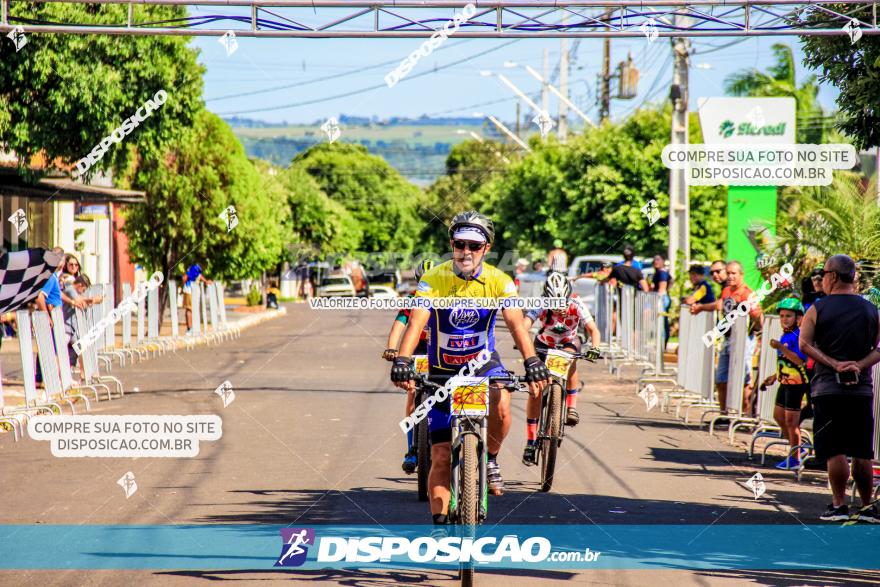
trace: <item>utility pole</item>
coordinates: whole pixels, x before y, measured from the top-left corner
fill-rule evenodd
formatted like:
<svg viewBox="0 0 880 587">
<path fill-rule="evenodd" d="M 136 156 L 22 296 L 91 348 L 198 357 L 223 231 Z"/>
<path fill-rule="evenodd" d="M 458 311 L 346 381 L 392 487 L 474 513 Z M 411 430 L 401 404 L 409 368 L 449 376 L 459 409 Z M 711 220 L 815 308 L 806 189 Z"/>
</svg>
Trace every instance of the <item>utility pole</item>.
<svg viewBox="0 0 880 587">
<path fill-rule="evenodd" d="M 683 261 L 686 268 L 690 262 L 689 225 L 689 202 L 686 170 L 671 169 L 669 179 L 670 210 L 669 215 L 669 244 L 668 255 L 671 272 L 675 272 L 679 253 L 683 253 Z M 671 37 L 671 43 L 674 64 L 672 85 L 670 89 L 670 98 L 673 104 L 671 139 L 671 145 L 687 145 L 689 141 L 688 134 L 688 75 L 690 43 L 686 37 Z M 674 25 L 686 26 L 681 17 L 676 16 L 673 20 Z"/>
<path fill-rule="evenodd" d="M 549 94 L 547 86 L 547 80 L 549 80 L 549 52 L 546 47 L 543 52 L 543 79 L 546 81 L 542 85 L 542 108 L 543 112 L 549 112 Z"/>
<path fill-rule="evenodd" d="M 568 38 L 561 38 L 561 45 L 560 70 L 560 90 L 562 95 L 568 98 L 568 75 L 569 63 Z M 559 106 L 558 122 L 559 126 L 558 133 L 559 139 L 562 143 L 566 143 L 568 130 L 567 119 L 567 111 L 568 107 L 565 100 L 559 100 Z M 563 17 L 563 24 L 565 24 L 565 17 Z"/>
<path fill-rule="evenodd" d="M 516 108 L 516 115 L 515 128 L 515 132 L 518 137 L 521 136 L 521 131 L 520 126 L 521 122 L 521 102 L 517 99 Z"/>
<path fill-rule="evenodd" d="M 608 119 L 610 115 L 610 103 L 611 99 L 610 92 L 610 74 L 611 48 L 610 37 L 605 37 L 603 44 L 603 55 L 602 70 L 600 82 L 601 86 L 599 115 L 600 123 Z M 604 19 L 610 19 L 611 13 L 610 11 L 601 16 Z"/>
</svg>

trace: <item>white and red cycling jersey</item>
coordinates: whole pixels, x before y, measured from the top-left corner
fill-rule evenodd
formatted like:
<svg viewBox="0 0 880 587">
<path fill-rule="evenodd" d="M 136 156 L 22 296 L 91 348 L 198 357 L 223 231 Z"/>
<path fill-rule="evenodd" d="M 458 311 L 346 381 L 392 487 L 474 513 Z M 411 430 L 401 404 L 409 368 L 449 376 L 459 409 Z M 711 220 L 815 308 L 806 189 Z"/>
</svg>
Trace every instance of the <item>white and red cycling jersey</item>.
<svg viewBox="0 0 880 587">
<path fill-rule="evenodd" d="M 572 294 L 568 308 L 560 313 L 549 310 L 532 310 L 526 315 L 534 322 L 541 321 L 541 327 L 536 336 L 537 340 L 552 348 L 564 344 L 573 343 L 578 340 L 578 330 L 581 325 L 585 325 L 594 320 L 589 310 L 576 294 Z"/>
</svg>

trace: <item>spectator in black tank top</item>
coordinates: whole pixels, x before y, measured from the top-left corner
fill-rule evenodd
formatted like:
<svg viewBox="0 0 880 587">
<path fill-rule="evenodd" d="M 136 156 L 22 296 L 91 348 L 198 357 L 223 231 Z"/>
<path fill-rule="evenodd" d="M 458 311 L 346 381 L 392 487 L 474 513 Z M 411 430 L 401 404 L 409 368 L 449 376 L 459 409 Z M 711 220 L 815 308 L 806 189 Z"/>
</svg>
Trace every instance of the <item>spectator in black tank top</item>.
<svg viewBox="0 0 880 587">
<path fill-rule="evenodd" d="M 815 375 L 810 384 L 814 410 L 815 446 L 817 457 L 826 460 L 833 502 L 819 519 L 830 521 L 846 520 L 850 516 L 845 501 L 846 486 L 850 473 L 846 457 L 852 457 L 852 475 L 864 505 L 857 515 L 860 521 L 880 523 L 880 513 L 876 504 L 871 505 L 873 485 L 872 461 L 873 455 L 873 385 L 870 368 L 880 361 L 880 316 L 876 307 L 856 294 L 854 287 L 856 269 L 854 261 L 846 255 L 834 255 L 824 265 L 822 286 L 826 295 L 808 310 L 801 325 L 800 349 L 815 360 Z"/>
</svg>

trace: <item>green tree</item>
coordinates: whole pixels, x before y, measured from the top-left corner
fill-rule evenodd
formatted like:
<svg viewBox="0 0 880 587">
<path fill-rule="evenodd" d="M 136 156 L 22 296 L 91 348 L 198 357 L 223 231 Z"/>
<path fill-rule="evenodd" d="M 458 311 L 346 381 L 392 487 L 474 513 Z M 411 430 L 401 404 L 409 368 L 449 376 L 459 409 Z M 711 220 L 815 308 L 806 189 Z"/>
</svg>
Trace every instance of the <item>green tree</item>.
<svg viewBox="0 0 880 587">
<path fill-rule="evenodd" d="M 99 142 L 110 134 L 160 90 L 167 91 L 167 101 L 127 136 L 121 145 L 111 145 L 99 163 L 90 170 L 125 167 L 135 148 L 142 158 L 157 157 L 176 140 L 180 129 L 191 126 L 194 114 L 200 109 L 203 68 L 196 63 L 197 53 L 184 37 L 46 34 L 29 36 L 29 41 L 18 53 L 6 39 L 0 47 L 0 145 L 17 153 L 23 173 L 28 174 L 27 164 L 33 155 L 44 152 L 50 162 L 59 157 L 65 163 L 73 163 L 90 153 Z M 84 5 L 65 3 L 11 3 L 10 17 L 56 22 L 72 22 L 107 25 L 126 21 L 128 5 Z M 136 21 L 163 21 L 187 16 L 185 7 L 155 6 L 135 6 L 134 13 Z"/>
<path fill-rule="evenodd" d="M 263 176 L 245 156 L 243 148 L 227 125 L 216 116 L 203 110 L 196 115 L 195 126 L 184 132 L 178 146 L 159 159 L 145 159 L 131 176 L 122 178 L 125 184 L 147 190 L 148 196 L 144 204 L 128 207 L 124 229 L 129 239 L 129 254 L 134 262 L 141 263 L 151 270 L 161 270 L 168 279 L 179 275 L 188 264 L 199 262 L 209 278 L 228 279 L 255 277 L 276 266 L 281 257 L 287 232 L 288 210 L 282 203 L 287 197 L 280 184 Z M 228 206 L 235 206 L 239 225 L 229 231 L 221 215 Z"/>
<path fill-rule="evenodd" d="M 509 167 L 507 173 L 484 186 L 474 197 L 476 203 L 495 218 L 501 246 L 525 252 L 547 251 L 556 237 L 562 239 L 571 254 L 618 253 L 625 242 L 631 242 L 640 253 L 664 252 L 667 246 L 668 186 L 669 170 L 663 166 L 660 155 L 663 148 L 669 142 L 671 118 L 669 107 L 640 109 L 623 123 L 606 123 L 572 138 L 564 145 L 554 140 L 532 141 L 533 152 Z M 722 188 L 691 188 L 690 196 L 692 233 L 691 252 L 696 259 L 719 256 L 726 240 L 725 197 Z M 640 209 L 654 199 L 661 214 L 660 220 L 652 225 Z"/>
<path fill-rule="evenodd" d="M 771 272 L 784 262 L 793 264 L 798 279 L 807 277 L 815 266 L 835 254 L 845 253 L 861 263 L 862 286 L 880 287 L 880 206 L 877 201 L 875 183 L 866 184 L 857 174 L 837 171 L 831 186 L 812 186 L 786 189 L 782 199 L 789 213 L 779 216 L 777 234 L 766 253 L 780 261 L 767 270 Z"/>
<path fill-rule="evenodd" d="M 417 241 L 420 229 L 418 218 L 419 210 L 422 204 L 422 193 L 417 187 L 407 181 L 383 159 L 369 154 L 364 146 L 342 143 L 322 143 L 295 157 L 290 166 L 304 170 L 317 181 L 318 186 L 329 198 L 345 207 L 357 222 L 362 232 L 361 247 L 369 252 L 388 250 L 407 252 L 412 250 Z"/>
<path fill-rule="evenodd" d="M 801 37 L 805 58 L 805 65 L 820 71 L 819 81 L 830 83 L 839 91 L 836 101 L 839 110 L 836 126 L 844 135 L 851 137 L 857 149 L 866 149 L 880 144 L 880 63 L 880 36 L 865 35 L 853 45 L 848 35 Z M 828 15 L 818 10 L 805 11 L 793 22 L 797 27 L 809 28 L 828 20 Z M 865 21 L 864 6 L 836 4 L 832 7 L 838 13 Z"/>
<path fill-rule="evenodd" d="M 790 97 L 796 99 L 796 114 L 797 122 L 796 131 L 798 143 L 812 143 L 816 144 L 824 142 L 827 130 L 823 111 L 817 100 L 818 88 L 816 75 L 810 75 L 798 86 L 796 79 L 796 64 L 791 47 L 785 44 L 777 43 L 770 47 L 777 61 L 765 72 L 754 69 L 743 70 L 728 77 L 725 82 L 725 88 L 728 93 L 734 96 L 765 97 Z"/>
<path fill-rule="evenodd" d="M 329 198 L 321 189 L 317 181 L 301 167 L 293 166 L 277 174 L 277 180 L 286 192 L 288 204 L 290 208 L 291 226 L 290 242 L 298 245 L 298 250 L 310 253 L 349 253 L 359 249 L 363 236 L 363 232 L 357 220 L 342 204 Z"/>
<path fill-rule="evenodd" d="M 455 214 L 473 207 L 472 197 L 483 185 L 502 174 L 515 155 L 501 143 L 491 140 L 481 142 L 468 140 L 456 145 L 451 149 L 446 161 L 446 175 L 440 177 L 425 190 L 425 203 L 422 209 L 421 219 L 423 227 L 422 239 L 428 251 L 441 254 L 448 249 L 448 226 Z"/>
</svg>

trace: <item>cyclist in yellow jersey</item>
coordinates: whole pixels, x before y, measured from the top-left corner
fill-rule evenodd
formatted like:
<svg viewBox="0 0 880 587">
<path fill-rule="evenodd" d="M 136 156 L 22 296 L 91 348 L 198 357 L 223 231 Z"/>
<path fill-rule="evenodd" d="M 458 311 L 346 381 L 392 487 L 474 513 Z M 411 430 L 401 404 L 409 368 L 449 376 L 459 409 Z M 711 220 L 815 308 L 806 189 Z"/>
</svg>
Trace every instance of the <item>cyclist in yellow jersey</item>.
<svg viewBox="0 0 880 587">
<path fill-rule="evenodd" d="M 428 346 L 429 374 L 433 376 L 454 375 L 469 361 L 485 349 L 491 353 L 491 360 L 476 372 L 481 376 L 492 376 L 505 370 L 495 348 L 494 327 L 498 310 L 457 307 L 450 309 L 413 309 L 390 376 L 396 386 L 408 390 L 414 388 L 412 353 L 425 326 L 429 324 L 430 332 Z M 416 297 L 504 298 L 516 296 L 516 289 L 511 278 L 496 268 L 482 262 L 484 257 L 490 250 L 494 239 L 494 226 L 491 220 L 475 210 L 456 215 L 449 230 L 453 259 L 426 272 L 417 287 Z M 432 445 L 432 466 L 429 478 L 430 505 L 435 524 L 445 524 L 450 496 L 451 421 L 448 400 L 433 406 L 428 416 Z M 503 493 L 503 483 L 496 457 L 509 430 L 511 421 L 509 392 L 501 385 L 493 384 L 490 393 L 487 448 L 488 458 L 487 473 L 490 491 L 497 496 Z M 536 397 L 549 381 L 549 372 L 537 356 L 528 330 L 524 327 L 522 310 L 504 308 L 501 313 L 524 359 L 530 393 Z"/>
</svg>

